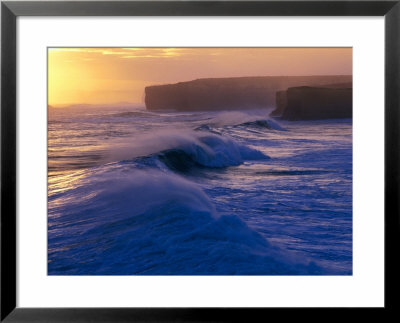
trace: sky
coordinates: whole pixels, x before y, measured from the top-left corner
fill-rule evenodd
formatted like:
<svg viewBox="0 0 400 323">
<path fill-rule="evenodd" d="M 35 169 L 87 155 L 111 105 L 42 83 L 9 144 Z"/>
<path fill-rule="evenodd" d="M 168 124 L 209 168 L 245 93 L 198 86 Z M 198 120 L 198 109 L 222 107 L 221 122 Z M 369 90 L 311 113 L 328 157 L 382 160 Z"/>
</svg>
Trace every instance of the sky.
<svg viewBox="0 0 400 323">
<path fill-rule="evenodd" d="M 74 104 L 109 104 L 125 102 L 134 103 L 144 103 L 144 88 L 149 85 L 181 82 L 200 78 L 223 77 L 299 75 L 352 75 L 352 48 L 48 48 L 48 105 L 59 106 Z"/>
</svg>

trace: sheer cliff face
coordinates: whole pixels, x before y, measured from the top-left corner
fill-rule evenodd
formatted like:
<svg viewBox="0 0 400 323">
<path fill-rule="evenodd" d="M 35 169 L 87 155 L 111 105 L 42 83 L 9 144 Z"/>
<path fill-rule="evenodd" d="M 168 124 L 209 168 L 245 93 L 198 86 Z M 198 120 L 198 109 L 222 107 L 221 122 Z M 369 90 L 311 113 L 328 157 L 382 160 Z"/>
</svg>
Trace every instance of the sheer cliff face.
<svg viewBox="0 0 400 323">
<path fill-rule="evenodd" d="M 279 91 L 277 92 L 276 93 L 276 101 L 275 110 L 272 111 L 270 115 L 274 117 L 278 116 L 282 116 L 283 113 L 287 105 L 287 98 L 286 91 Z"/>
<path fill-rule="evenodd" d="M 251 77 L 229 78 L 201 79 L 187 82 L 145 87 L 145 102 L 147 110 L 167 110 L 190 111 L 215 110 L 230 110 L 263 108 L 271 108 L 275 106 L 275 92 L 285 90 L 289 87 L 307 85 L 311 86 L 338 83 L 342 83 L 351 82 L 352 76 L 273 76 L 271 77 Z"/>
<path fill-rule="evenodd" d="M 270 116 L 278 117 L 289 120 L 309 120 L 316 119 L 339 118 L 352 118 L 352 82 L 346 83 L 339 83 L 323 85 L 316 87 L 311 87 L 307 86 L 290 88 L 285 91 L 280 91 L 276 92 L 276 108 L 271 112 Z"/>
<path fill-rule="evenodd" d="M 286 106 L 282 114 L 282 119 L 289 120 L 311 120 L 322 119 L 345 118 L 352 118 L 352 88 L 328 88 L 306 87 L 296 87 L 290 88 L 286 91 Z"/>
<path fill-rule="evenodd" d="M 264 88 L 260 89 L 256 84 L 242 83 L 216 82 L 214 80 L 210 82 L 197 81 L 174 84 L 170 85 L 154 86 L 145 88 L 145 101 L 147 109 L 152 110 L 157 110 L 162 109 L 188 111 L 199 110 L 219 110 L 224 109 L 233 110 L 250 108 L 265 107 L 271 105 L 271 96 L 267 89 Z"/>
</svg>

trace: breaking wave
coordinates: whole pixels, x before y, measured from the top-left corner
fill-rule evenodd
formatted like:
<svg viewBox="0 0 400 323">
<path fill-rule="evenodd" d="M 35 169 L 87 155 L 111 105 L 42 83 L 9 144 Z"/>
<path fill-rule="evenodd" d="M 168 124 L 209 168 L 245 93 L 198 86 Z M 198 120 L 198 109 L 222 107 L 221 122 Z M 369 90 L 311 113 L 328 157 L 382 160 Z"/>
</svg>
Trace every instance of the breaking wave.
<svg viewBox="0 0 400 323">
<path fill-rule="evenodd" d="M 276 247 L 248 226 L 236 216 L 218 216 L 211 201 L 199 186 L 176 175 L 155 170 L 150 171 L 136 170 L 110 166 L 106 171 L 91 172 L 84 181 L 86 184 L 72 190 L 62 196 L 49 201 L 49 209 L 53 215 L 49 219 L 49 242 L 53 247 L 49 254 L 49 274 L 63 273 L 74 275 L 94 274 L 147 275 L 163 274 L 196 275 L 217 275 L 300 274 L 321 274 L 324 270 L 312 262 L 308 263 Z M 68 199 L 70 203 L 64 204 L 64 199 Z"/>
<path fill-rule="evenodd" d="M 206 132 L 189 130 L 183 131 L 167 130 L 145 135 L 131 142 L 127 141 L 114 145 L 112 150 L 111 160 L 118 161 L 118 160 L 137 159 L 157 156 L 168 166 L 180 168 L 180 164 L 186 164 L 190 163 L 206 167 L 214 167 L 216 168 L 240 165 L 246 160 L 255 160 L 270 159 L 267 155 L 257 150 L 242 144 L 228 137 Z"/>
<path fill-rule="evenodd" d="M 265 111 L 249 111 L 172 113 L 141 110 L 128 107 L 112 109 L 106 107 L 99 109 L 53 109 L 49 124 L 48 245 L 48 274 L 53 275 L 266 275 L 352 274 L 352 226 L 351 191 L 352 169 L 351 122 L 278 122 L 269 118 Z M 280 125 L 288 126 L 288 131 Z"/>
</svg>

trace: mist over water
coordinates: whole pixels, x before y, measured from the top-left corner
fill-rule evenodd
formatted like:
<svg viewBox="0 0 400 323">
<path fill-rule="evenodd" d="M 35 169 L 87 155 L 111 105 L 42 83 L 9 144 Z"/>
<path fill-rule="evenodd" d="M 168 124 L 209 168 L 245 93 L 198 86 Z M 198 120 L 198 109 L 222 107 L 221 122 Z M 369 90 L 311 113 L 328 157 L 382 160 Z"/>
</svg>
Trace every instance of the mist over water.
<svg viewBox="0 0 400 323">
<path fill-rule="evenodd" d="M 231 275 L 239 274 L 252 275 L 348 275 L 352 273 L 352 127 L 351 120 L 333 120 L 288 122 L 270 119 L 266 110 L 222 112 L 149 112 L 140 106 L 104 107 L 94 108 L 70 108 L 50 109 L 48 131 L 49 180 L 48 193 L 48 272 L 52 275 Z"/>
</svg>

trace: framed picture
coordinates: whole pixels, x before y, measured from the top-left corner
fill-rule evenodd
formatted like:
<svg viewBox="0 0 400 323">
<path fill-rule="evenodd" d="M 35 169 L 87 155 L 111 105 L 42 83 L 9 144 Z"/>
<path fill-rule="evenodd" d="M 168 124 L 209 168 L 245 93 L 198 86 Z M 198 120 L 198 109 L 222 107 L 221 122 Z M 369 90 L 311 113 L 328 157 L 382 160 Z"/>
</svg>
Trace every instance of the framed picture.
<svg viewBox="0 0 400 323">
<path fill-rule="evenodd" d="M 399 67 L 399 26 L 400 4 L 396 1 L 145 1 L 38 2 L 6 1 L 2 2 L 1 209 L 1 320 L 6 322 L 33 321 L 69 322 L 100 321 L 225 321 L 248 320 L 269 310 L 301 313 L 313 309 L 376 308 L 375 315 L 396 311 L 395 289 L 399 286 L 395 262 L 399 243 L 398 173 Z"/>
</svg>

